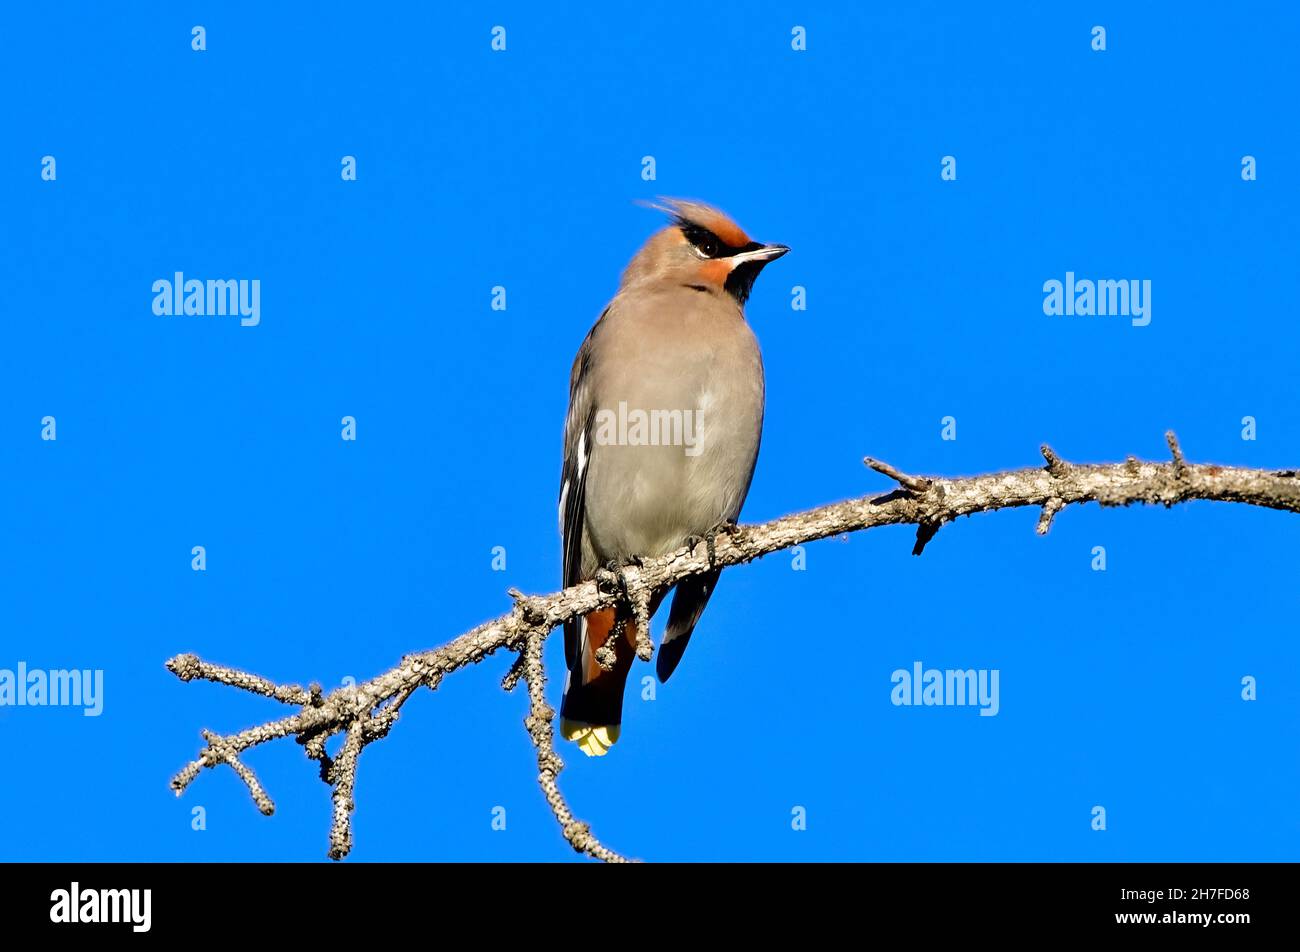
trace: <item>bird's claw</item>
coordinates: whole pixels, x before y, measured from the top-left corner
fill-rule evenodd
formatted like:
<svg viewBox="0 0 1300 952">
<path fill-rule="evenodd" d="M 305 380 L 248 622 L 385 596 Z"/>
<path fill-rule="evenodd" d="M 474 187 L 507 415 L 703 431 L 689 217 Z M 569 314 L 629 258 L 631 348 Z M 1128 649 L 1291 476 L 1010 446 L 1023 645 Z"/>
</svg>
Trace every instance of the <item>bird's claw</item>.
<svg viewBox="0 0 1300 952">
<path fill-rule="evenodd" d="M 621 593 L 625 598 L 629 597 L 630 585 L 625 569 L 630 566 L 640 569 L 645 565 L 645 559 L 638 555 L 634 555 L 625 562 L 614 560 L 607 561 L 596 573 L 596 579 L 599 587 L 606 591 L 616 591 Z"/>
<path fill-rule="evenodd" d="M 719 534 L 724 534 L 733 539 L 737 537 L 740 531 L 736 523 L 728 521 L 723 521 L 709 530 L 702 536 L 693 535 L 687 536 L 685 542 L 689 549 L 693 552 L 696 546 L 701 542 L 705 543 L 710 568 L 716 568 L 716 541 Z"/>
</svg>

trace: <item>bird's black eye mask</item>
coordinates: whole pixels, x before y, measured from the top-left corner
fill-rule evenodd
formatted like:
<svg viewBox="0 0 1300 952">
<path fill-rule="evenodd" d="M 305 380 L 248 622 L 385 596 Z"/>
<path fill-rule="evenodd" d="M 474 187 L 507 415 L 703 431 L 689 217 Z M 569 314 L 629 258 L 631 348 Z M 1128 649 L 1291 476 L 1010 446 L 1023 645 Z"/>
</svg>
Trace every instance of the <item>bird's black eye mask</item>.
<svg viewBox="0 0 1300 952">
<path fill-rule="evenodd" d="M 730 257 L 740 253 L 760 249 L 762 245 L 754 241 L 742 247 L 734 247 L 721 240 L 717 235 L 705 228 L 686 221 L 679 221 L 679 225 L 684 236 L 704 257 L 713 259 Z"/>
</svg>

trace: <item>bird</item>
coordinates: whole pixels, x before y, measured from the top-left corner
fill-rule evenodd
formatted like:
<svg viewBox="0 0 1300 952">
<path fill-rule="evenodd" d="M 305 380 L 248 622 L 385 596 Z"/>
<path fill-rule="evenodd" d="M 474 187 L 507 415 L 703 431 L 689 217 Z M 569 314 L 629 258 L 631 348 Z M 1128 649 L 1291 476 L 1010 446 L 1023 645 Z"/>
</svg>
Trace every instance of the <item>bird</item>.
<svg viewBox="0 0 1300 952">
<path fill-rule="evenodd" d="M 618 289 L 581 344 L 572 366 L 568 410 L 564 426 L 559 515 L 565 588 L 594 577 L 598 571 L 660 556 L 735 526 L 753 477 L 762 434 L 765 382 L 760 348 L 743 312 L 756 278 L 765 266 L 790 251 L 786 245 L 757 243 L 724 212 L 699 201 L 665 198 L 649 206 L 669 215 L 669 224 L 651 236 L 625 267 Z M 589 756 L 604 756 L 620 736 L 624 688 L 636 649 L 636 622 L 626 605 L 594 611 L 564 623 L 567 677 L 561 707 L 561 734 Z M 649 616 L 672 590 L 673 597 L 655 668 L 661 683 L 670 678 L 717 583 L 720 568 L 685 579 L 649 596 Z"/>
</svg>

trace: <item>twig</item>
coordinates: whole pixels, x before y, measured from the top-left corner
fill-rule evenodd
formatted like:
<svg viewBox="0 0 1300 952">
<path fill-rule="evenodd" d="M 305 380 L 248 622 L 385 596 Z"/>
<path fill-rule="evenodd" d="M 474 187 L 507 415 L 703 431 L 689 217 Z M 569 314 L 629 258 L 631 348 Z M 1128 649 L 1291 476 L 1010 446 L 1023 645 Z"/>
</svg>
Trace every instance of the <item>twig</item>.
<svg viewBox="0 0 1300 952">
<path fill-rule="evenodd" d="M 1173 460 L 1175 477 L 1181 479 L 1185 477 L 1187 472 L 1187 465 L 1182 453 L 1180 446 L 1174 431 L 1168 430 L 1165 435 Z"/>
<path fill-rule="evenodd" d="M 1069 464 L 1062 460 L 1048 444 L 1045 443 L 1040 446 L 1040 451 L 1047 462 L 1047 469 L 1050 474 L 1058 478 L 1063 478 L 1069 473 L 1070 469 Z"/>
<path fill-rule="evenodd" d="M 554 711 L 547 702 L 545 696 L 546 681 L 542 656 L 542 648 L 546 632 L 529 633 L 523 654 L 524 662 L 524 676 L 529 689 L 530 711 L 525 720 L 525 726 L 537 750 L 538 782 L 565 838 L 574 850 L 607 862 L 628 862 L 623 856 L 603 846 L 591 832 L 589 826 L 573 816 L 557 784 L 558 775 L 564 768 L 563 760 L 554 749 L 553 742 Z"/>
<path fill-rule="evenodd" d="M 903 473 L 885 462 L 869 457 L 865 457 L 864 462 L 868 467 L 894 480 L 906 489 L 915 493 L 924 493 L 929 489 L 932 483 L 929 479 L 913 476 Z"/>
<path fill-rule="evenodd" d="M 1043 504 L 1036 530 L 1038 535 L 1046 535 L 1049 531 L 1055 515 L 1064 507 L 1065 503 L 1058 497 L 1051 497 Z"/>
</svg>

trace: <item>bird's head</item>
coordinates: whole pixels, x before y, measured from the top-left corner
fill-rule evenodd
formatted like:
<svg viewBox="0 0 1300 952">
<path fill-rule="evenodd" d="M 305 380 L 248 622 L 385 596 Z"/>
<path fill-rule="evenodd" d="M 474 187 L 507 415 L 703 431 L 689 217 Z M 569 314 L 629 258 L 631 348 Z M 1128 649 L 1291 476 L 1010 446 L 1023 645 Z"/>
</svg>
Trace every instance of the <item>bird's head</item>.
<svg viewBox="0 0 1300 952">
<path fill-rule="evenodd" d="M 649 206 L 670 214 L 673 222 L 650 238 L 629 264 L 623 275 L 622 287 L 642 282 L 675 284 L 718 295 L 728 294 L 742 307 L 759 273 L 766 264 L 790 251 L 785 245 L 756 243 L 723 212 L 702 203 L 676 199 L 663 199 Z"/>
</svg>

